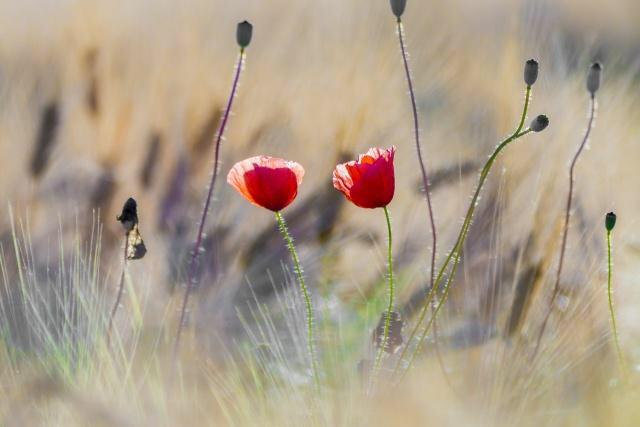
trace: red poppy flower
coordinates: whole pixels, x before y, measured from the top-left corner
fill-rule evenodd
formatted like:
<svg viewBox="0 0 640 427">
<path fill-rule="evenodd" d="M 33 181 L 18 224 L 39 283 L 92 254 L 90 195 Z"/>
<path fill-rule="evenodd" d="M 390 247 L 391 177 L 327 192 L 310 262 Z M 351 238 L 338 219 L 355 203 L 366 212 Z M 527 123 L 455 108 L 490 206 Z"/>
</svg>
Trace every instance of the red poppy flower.
<svg viewBox="0 0 640 427">
<path fill-rule="evenodd" d="M 277 212 L 288 206 L 296 198 L 298 188 L 304 175 L 304 170 L 302 166 L 295 162 L 267 156 L 256 156 L 236 163 L 228 173 L 227 182 L 232 186 L 250 202 L 257 206 L 263 207 L 272 211 Z"/>
<path fill-rule="evenodd" d="M 358 161 L 351 161 L 337 166 L 333 173 L 333 184 L 335 188 L 343 193 L 352 202 L 357 206 L 364 208 L 378 208 L 387 206 L 393 198 L 395 189 L 394 161 L 395 145 L 388 149 L 372 148 L 365 154 L 359 156 Z"/>
</svg>

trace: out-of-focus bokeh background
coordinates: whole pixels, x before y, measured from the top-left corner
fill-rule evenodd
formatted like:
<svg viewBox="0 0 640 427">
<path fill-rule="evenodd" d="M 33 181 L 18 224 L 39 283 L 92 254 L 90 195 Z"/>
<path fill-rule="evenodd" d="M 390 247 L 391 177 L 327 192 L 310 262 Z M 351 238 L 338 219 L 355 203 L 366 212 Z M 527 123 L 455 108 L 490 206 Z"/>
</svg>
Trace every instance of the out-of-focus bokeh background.
<svg viewBox="0 0 640 427">
<path fill-rule="evenodd" d="M 356 360 L 371 358 L 370 335 L 383 306 L 386 232 L 382 210 L 362 210 L 346 203 L 330 184 L 333 166 L 373 146 L 397 145 L 397 191 L 390 208 L 394 227 L 396 272 L 399 278 L 398 308 L 410 319 L 428 283 L 431 239 L 413 140 L 411 114 L 393 15 L 386 0 L 299 2 L 275 0 L 4 1 L 0 3 L 0 243 L 2 249 L 3 313 L 24 316 L 10 289 L 25 281 L 65 284 L 65 269 L 76 272 L 96 267 L 91 281 L 100 297 L 96 305 L 106 310 L 115 296 L 122 263 L 123 233 L 115 218 L 128 196 L 138 199 L 141 231 L 149 250 L 146 258 L 131 264 L 128 293 L 140 298 L 123 304 L 115 322 L 127 348 L 170 348 L 185 281 L 186 267 L 213 161 L 213 141 L 227 97 L 238 53 L 235 25 L 246 18 L 254 24 L 254 35 L 222 150 L 221 165 L 188 324 L 193 371 L 218 369 L 235 349 L 274 339 L 290 362 L 287 384 L 304 379 L 304 332 L 286 308 L 299 307 L 294 282 L 288 272 L 289 259 L 270 213 L 248 205 L 223 181 L 233 162 L 261 153 L 299 161 L 307 171 L 298 199 L 284 212 L 296 241 L 322 324 L 329 325 L 319 347 L 344 346 L 346 350 L 324 350 L 333 364 L 356 370 Z M 640 3 L 634 0 L 446 0 L 409 0 L 404 22 L 439 235 L 438 266 L 454 242 L 482 164 L 497 142 L 515 128 L 523 104 L 523 61 L 535 57 L 541 64 L 529 117 L 545 112 L 552 122 L 547 130 L 513 143 L 495 167 L 483 193 L 452 294 L 439 323 L 445 361 L 450 364 L 451 406 L 427 405 L 443 398 L 438 389 L 448 387 L 427 349 L 424 375 L 380 410 L 376 423 L 396 420 L 398 410 L 410 425 L 433 418 L 461 426 L 481 408 L 491 407 L 487 420 L 509 407 L 512 421 L 563 425 L 615 422 L 572 409 L 589 407 L 594 365 L 608 387 L 617 384 L 606 301 L 604 214 L 615 209 L 619 219 L 614 239 L 616 300 L 621 339 L 633 371 L 639 359 L 640 254 L 639 189 L 640 129 Z M 605 65 L 595 128 L 577 169 L 576 191 L 563 284 L 541 355 L 549 387 L 524 388 L 525 401 L 547 398 L 559 405 L 525 418 L 530 408 L 505 391 L 510 380 L 504 369 L 523 365 L 508 342 L 518 336 L 527 344 L 536 334 L 547 307 L 557 261 L 570 160 L 586 129 L 589 96 L 585 88 L 586 71 L 595 59 Z M 72 408 L 24 409 L 20 419 L 4 411 L 7 426 L 18 419 L 84 422 L 73 406 L 81 406 L 90 420 L 104 415 L 105 423 L 153 424 L 157 419 L 139 408 L 159 408 L 151 390 L 148 404 L 107 412 L 81 397 L 82 386 L 66 392 Z M 184 401 L 165 422 L 277 423 L 304 417 L 294 409 L 265 404 L 258 417 L 242 419 L 226 413 L 204 421 L 203 406 L 192 412 Z M 10 351 L 42 355 L 43 337 L 26 322 L 12 321 L 2 326 Z M 270 339 L 253 336 L 263 322 L 255 307 L 276 312 Z M 515 320 L 511 312 L 517 289 L 531 289 L 523 315 Z M 36 324 L 45 330 L 46 344 L 61 338 L 54 319 L 46 316 Z M 23 378 L 7 367 L 8 392 L 30 383 L 43 379 Z M 362 418 L 335 410 L 327 425 L 352 425 Z M 145 350 L 148 359 L 124 365 L 144 370 L 162 363 L 152 350 Z M 455 406 L 464 388 L 489 394 L 464 405 Z M 223 386 L 213 380 L 199 391 Z M 49 295 L 40 302 L 55 305 L 56 297 Z M 101 388 L 95 399 L 110 402 Z M 100 251 L 88 252 L 100 236 Z"/>
</svg>

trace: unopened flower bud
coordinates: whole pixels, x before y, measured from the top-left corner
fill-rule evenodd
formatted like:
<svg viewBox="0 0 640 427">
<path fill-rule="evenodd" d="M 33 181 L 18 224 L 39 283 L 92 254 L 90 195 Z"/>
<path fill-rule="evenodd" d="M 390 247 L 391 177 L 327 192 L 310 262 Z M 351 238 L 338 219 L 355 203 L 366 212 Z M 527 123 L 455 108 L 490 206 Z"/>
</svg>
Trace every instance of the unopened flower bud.
<svg viewBox="0 0 640 427">
<path fill-rule="evenodd" d="M 403 15 L 406 5 L 406 0 L 390 0 L 392 10 L 395 16 L 399 19 Z"/>
<path fill-rule="evenodd" d="M 238 45 L 243 49 L 247 47 L 250 43 L 252 38 L 252 34 L 253 26 L 247 21 L 243 21 L 237 25 L 237 31 L 236 36 Z"/>
<path fill-rule="evenodd" d="M 530 125 L 530 129 L 534 132 L 540 132 L 544 130 L 549 124 L 549 120 L 547 116 L 545 115 L 538 115 L 531 123 Z"/>
<path fill-rule="evenodd" d="M 525 64 L 524 73 L 524 80 L 527 86 L 531 86 L 536 82 L 538 75 L 539 65 L 537 61 L 533 59 L 529 59 Z"/>
<path fill-rule="evenodd" d="M 617 218 L 616 214 L 614 212 L 610 212 L 606 214 L 605 223 L 606 231 L 611 232 L 615 226 Z"/>
<path fill-rule="evenodd" d="M 596 93 L 600 86 L 601 81 L 602 69 L 602 65 L 598 62 L 596 62 L 591 65 L 587 78 L 587 88 L 589 92 L 593 95 Z"/>
</svg>

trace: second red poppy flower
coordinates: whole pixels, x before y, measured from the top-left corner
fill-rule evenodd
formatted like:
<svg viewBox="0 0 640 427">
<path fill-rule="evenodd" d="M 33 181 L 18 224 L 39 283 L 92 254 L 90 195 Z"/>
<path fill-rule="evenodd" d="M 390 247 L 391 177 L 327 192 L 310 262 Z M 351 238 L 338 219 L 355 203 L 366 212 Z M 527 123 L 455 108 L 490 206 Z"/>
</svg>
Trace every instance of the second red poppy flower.
<svg viewBox="0 0 640 427">
<path fill-rule="evenodd" d="M 393 160 L 396 148 L 393 146 L 387 149 L 372 148 L 364 154 L 360 155 L 357 160 L 337 165 L 333 173 L 333 186 L 340 191 L 353 203 L 358 207 L 374 209 L 387 206 L 393 198 L 395 189 L 395 180 Z"/>
</svg>

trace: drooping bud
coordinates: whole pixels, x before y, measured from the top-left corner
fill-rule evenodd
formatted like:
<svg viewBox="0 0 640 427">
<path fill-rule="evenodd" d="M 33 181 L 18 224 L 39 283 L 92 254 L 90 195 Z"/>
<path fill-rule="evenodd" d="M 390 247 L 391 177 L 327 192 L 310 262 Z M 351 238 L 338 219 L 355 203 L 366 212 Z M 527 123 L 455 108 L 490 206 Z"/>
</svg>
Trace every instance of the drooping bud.
<svg viewBox="0 0 640 427">
<path fill-rule="evenodd" d="M 525 64 L 524 73 L 524 80 L 527 86 L 531 86 L 536 82 L 538 75 L 539 65 L 537 61 L 533 59 L 529 59 Z"/>
<path fill-rule="evenodd" d="M 530 125 L 530 129 L 534 132 L 540 132 L 544 130 L 549 124 L 549 120 L 547 116 L 545 115 L 538 115 L 531 123 Z"/>
<path fill-rule="evenodd" d="M 126 260 L 136 260 L 144 257 L 147 251 L 146 247 L 139 230 L 138 223 L 139 222 L 137 208 L 137 203 L 134 198 L 129 198 L 124 205 L 121 214 L 116 218 L 123 226 L 126 232 L 126 241 L 125 252 Z"/>
<path fill-rule="evenodd" d="M 121 223 L 127 232 L 132 230 L 138 223 L 137 204 L 135 199 L 129 198 L 125 203 L 122 210 L 121 214 L 116 217 L 117 221 L 121 222 Z"/>
<path fill-rule="evenodd" d="M 406 5 L 406 0 L 390 0 L 392 10 L 395 16 L 399 19 L 400 19 L 404 12 Z"/>
<path fill-rule="evenodd" d="M 594 95 L 600 87 L 602 71 L 602 65 L 598 62 L 596 62 L 591 65 L 587 78 L 587 88 L 591 95 Z"/>
<path fill-rule="evenodd" d="M 237 33 L 236 33 L 238 45 L 243 49 L 247 47 L 250 43 L 252 38 L 252 34 L 253 26 L 247 21 L 243 21 L 237 25 Z"/>
<path fill-rule="evenodd" d="M 616 214 L 614 212 L 610 212 L 606 214 L 605 223 L 606 231 L 611 232 L 615 226 L 617 218 Z"/>
</svg>

